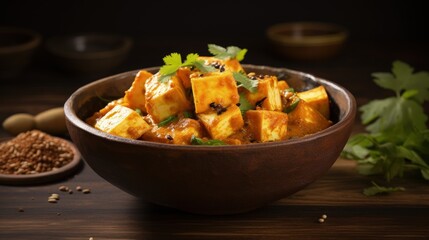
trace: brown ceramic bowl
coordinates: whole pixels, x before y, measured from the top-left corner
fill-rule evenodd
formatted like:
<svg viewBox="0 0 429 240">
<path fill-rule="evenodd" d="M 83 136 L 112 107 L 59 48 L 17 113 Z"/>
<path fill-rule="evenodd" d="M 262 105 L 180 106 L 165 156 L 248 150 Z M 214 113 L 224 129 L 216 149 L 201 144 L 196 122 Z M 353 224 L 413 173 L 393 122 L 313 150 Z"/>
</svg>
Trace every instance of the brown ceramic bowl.
<svg viewBox="0 0 429 240">
<path fill-rule="evenodd" d="M 12 27 L 0 27 L 0 78 L 6 78 L 15 77 L 22 73 L 22 72 L 30 63 L 32 59 L 35 52 L 41 43 L 42 37 L 39 33 L 33 30 L 24 28 Z"/>
<path fill-rule="evenodd" d="M 87 34 L 83 34 L 62 36 L 56 36 L 48 38 L 45 45 L 46 49 L 51 56 L 55 64 L 67 72 L 81 75 L 82 74 L 93 74 L 106 73 L 123 63 L 128 55 L 133 44 L 132 38 L 125 36 L 112 34 L 92 33 Z"/>
<path fill-rule="evenodd" d="M 294 60 L 321 60 L 333 57 L 339 53 L 348 37 L 348 31 L 343 27 L 332 23 L 314 22 L 284 22 L 269 27 L 266 32 L 267 37 L 269 40 L 273 51 L 279 55 Z"/>
<path fill-rule="evenodd" d="M 108 77 L 88 84 L 75 91 L 65 103 L 66 122 L 71 138 L 81 153 L 83 158 L 93 170 L 106 180 L 121 189 L 148 202 L 197 214 L 232 214 L 250 211 L 286 197 L 304 188 L 325 174 L 339 156 L 351 132 L 356 112 L 356 102 L 350 92 L 335 83 L 304 73 L 286 69 L 242 64 L 246 70 L 264 74 L 276 75 L 280 78 L 288 80 L 289 84 L 297 90 L 303 90 L 321 84 L 325 86 L 332 101 L 332 114 L 331 119 L 334 123 L 331 127 L 310 136 L 292 140 L 244 145 L 214 146 L 175 145 L 128 139 L 114 136 L 98 130 L 85 123 L 84 119 L 106 105 L 99 97 L 114 99 L 124 95 L 124 90 L 128 89 L 138 71 L 131 71 Z M 159 68 L 147 68 L 148 71 L 155 72 Z"/>
</svg>

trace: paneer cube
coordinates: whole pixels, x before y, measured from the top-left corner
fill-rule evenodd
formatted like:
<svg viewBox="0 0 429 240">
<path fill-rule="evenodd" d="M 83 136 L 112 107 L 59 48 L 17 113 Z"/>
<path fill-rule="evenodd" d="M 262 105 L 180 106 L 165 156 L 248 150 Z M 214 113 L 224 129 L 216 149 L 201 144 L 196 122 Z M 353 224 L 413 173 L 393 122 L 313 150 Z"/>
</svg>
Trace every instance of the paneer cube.
<svg viewBox="0 0 429 240">
<path fill-rule="evenodd" d="M 145 86 L 146 90 L 145 99 L 146 102 L 145 105 L 147 113 L 150 114 L 155 123 L 158 123 L 170 116 L 178 114 L 180 112 L 190 110 L 192 105 L 188 99 L 187 99 L 185 91 L 180 80 L 175 76 L 171 77 L 171 79 L 165 82 L 159 81 L 159 73 L 146 80 Z"/>
<path fill-rule="evenodd" d="M 146 80 L 152 76 L 153 74 L 147 71 L 143 70 L 138 72 L 133 82 L 131 87 L 127 90 L 125 91 L 124 100 L 124 104 L 128 107 L 132 108 L 133 109 L 139 109 L 143 112 L 146 112 L 145 103 L 145 84 Z"/>
<path fill-rule="evenodd" d="M 290 87 L 286 81 L 284 80 L 278 80 L 278 84 L 277 82 L 278 88 L 281 92 L 282 91 L 286 89 L 290 88 Z"/>
<path fill-rule="evenodd" d="M 177 144 L 184 145 L 189 145 L 191 141 L 192 136 L 199 137 L 203 137 L 203 128 L 197 120 L 189 118 L 182 118 L 177 121 L 171 123 L 168 125 L 159 127 L 155 125 L 151 130 L 146 132 L 140 139 L 151 141 L 165 143 Z"/>
<path fill-rule="evenodd" d="M 181 81 L 184 88 L 186 89 L 191 88 L 190 76 L 192 72 L 190 68 L 188 67 L 182 67 L 178 69 L 176 75 L 177 73 L 177 76 L 180 80 Z"/>
<path fill-rule="evenodd" d="M 120 98 L 109 102 L 105 107 L 96 112 L 91 116 L 86 119 L 86 123 L 87 123 L 92 126 L 95 126 L 96 122 L 101 118 L 108 112 L 117 105 L 124 105 L 124 103 L 123 98 Z"/>
<path fill-rule="evenodd" d="M 141 136 L 152 127 L 134 110 L 124 106 L 120 105 L 116 105 L 100 119 L 96 122 L 95 127 L 100 130 L 114 135 L 119 136 L 126 138 L 137 139 Z"/>
<path fill-rule="evenodd" d="M 216 73 L 201 77 L 195 77 L 191 78 L 191 83 L 193 91 L 194 104 L 196 113 L 203 113 L 211 109 L 210 104 L 212 103 L 219 104 L 224 107 L 237 104 L 239 101 L 239 96 L 236 83 L 231 72 L 224 72 L 220 73 Z"/>
<path fill-rule="evenodd" d="M 325 118 L 329 119 L 330 115 L 329 102 L 329 98 L 327 93 L 326 90 L 323 85 L 319 86 L 306 91 L 300 92 L 297 93 L 298 97 L 304 100 L 314 108 L 320 112 Z"/>
<path fill-rule="evenodd" d="M 222 67 L 224 71 L 240 72 L 244 71 L 244 70 L 242 66 L 238 60 L 234 58 L 232 59 L 228 59 L 224 60 L 211 56 L 200 56 L 199 59 L 204 60 L 205 65 L 215 66 L 219 66 L 219 71 Z"/>
<path fill-rule="evenodd" d="M 252 133 L 256 141 L 261 142 L 276 141 L 285 139 L 287 134 L 288 116 L 286 113 L 278 111 L 260 110 L 248 110 L 246 113 L 247 122 Z"/>
<path fill-rule="evenodd" d="M 308 103 L 301 98 L 297 105 L 292 111 L 288 113 L 288 128 L 287 137 L 289 138 L 302 137 L 306 135 L 315 133 L 324 129 L 332 125 L 332 122 L 324 117 L 320 112 L 315 109 Z"/>
<path fill-rule="evenodd" d="M 241 113 L 240 109 L 235 105 L 230 105 L 226 110 L 226 111 L 219 114 L 216 111 L 212 110 L 202 113 L 197 114 L 197 116 L 202 123 L 212 139 L 217 139 L 221 140 L 226 138 L 233 134 L 241 128 L 243 127 L 244 123 Z"/>
<path fill-rule="evenodd" d="M 263 79 L 258 80 L 258 87 L 256 92 L 254 93 L 247 91 L 245 95 L 246 98 L 252 106 L 259 107 L 264 110 L 281 111 L 282 107 L 281 99 L 279 89 L 277 83 L 277 78 L 274 76 L 270 76 Z"/>
</svg>

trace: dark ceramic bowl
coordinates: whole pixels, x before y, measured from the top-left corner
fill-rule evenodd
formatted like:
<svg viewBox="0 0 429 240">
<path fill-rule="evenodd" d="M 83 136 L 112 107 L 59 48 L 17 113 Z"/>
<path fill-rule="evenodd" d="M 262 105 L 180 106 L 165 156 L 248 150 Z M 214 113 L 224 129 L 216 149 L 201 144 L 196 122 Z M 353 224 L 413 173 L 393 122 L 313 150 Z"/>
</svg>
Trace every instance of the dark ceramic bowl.
<svg viewBox="0 0 429 240">
<path fill-rule="evenodd" d="M 54 63 L 62 69 L 70 73 L 81 74 L 89 74 L 106 73 L 110 70 L 120 65 L 126 59 L 133 44 L 133 40 L 129 37 L 119 35 L 90 33 L 92 34 L 86 34 L 66 36 L 57 36 L 47 39 L 45 46 L 52 57 Z"/>
<path fill-rule="evenodd" d="M 83 86 L 71 95 L 65 104 L 66 122 L 71 138 L 80 151 L 84 159 L 93 170 L 106 180 L 121 189 L 148 202 L 197 214 L 232 214 L 250 211 L 286 197 L 304 188 L 325 174 L 339 156 L 351 132 L 356 112 L 355 98 L 344 88 L 332 82 L 318 78 L 308 74 L 287 69 L 242 64 L 246 70 L 264 74 L 276 75 L 280 78 L 288 80 L 289 84 L 297 90 L 304 90 L 321 84 L 325 86 L 332 101 L 331 119 L 334 123 L 331 127 L 310 136 L 292 140 L 244 145 L 215 146 L 174 145 L 145 141 L 128 139 L 114 136 L 98 130 L 85 123 L 84 119 L 90 116 L 106 104 L 99 97 L 114 99 L 124 95 L 124 90 L 128 89 L 138 71 L 131 71 L 108 77 Z M 155 72 L 158 68 L 149 68 L 148 71 Z"/>
<path fill-rule="evenodd" d="M 30 63 L 36 50 L 37 50 L 42 40 L 42 36 L 37 32 L 33 30 L 29 29 L 14 27 L 0 27 L 0 78 L 6 78 L 15 77 L 22 73 L 22 72 Z"/>
<path fill-rule="evenodd" d="M 331 58 L 338 55 L 348 37 L 348 31 L 343 27 L 332 23 L 316 22 L 286 22 L 273 25 L 268 28 L 266 32 L 267 37 L 271 45 L 273 51 L 277 54 L 286 58 L 294 60 L 322 60 Z"/>
</svg>

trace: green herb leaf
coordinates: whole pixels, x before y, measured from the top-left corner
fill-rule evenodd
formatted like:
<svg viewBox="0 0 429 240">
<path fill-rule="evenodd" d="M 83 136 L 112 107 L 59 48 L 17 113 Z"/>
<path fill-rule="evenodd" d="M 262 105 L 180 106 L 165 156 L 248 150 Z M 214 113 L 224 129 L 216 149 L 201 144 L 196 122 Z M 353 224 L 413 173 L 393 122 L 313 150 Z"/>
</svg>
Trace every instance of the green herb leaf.
<svg viewBox="0 0 429 240">
<path fill-rule="evenodd" d="M 136 108 L 135 111 L 141 116 L 143 116 L 143 114 L 141 110 L 142 109 Z"/>
<path fill-rule="evenodd" d="M 174 115 L 170 116 L 165 119 L 157 124 L 158 127 L 161 127 L 166 125 L 178 119 L 178 117 Z"/>
<path fill-rule="evenodd" d="M 360 107 L 361 117 L 362 124 L 366 125 L 367 134 L 360 134 L 350 137 L 341 154 L 345 158 L 357 160 L 358 164 L 358 172 L 366 175 L 383 174 L 386 180 L 390 181 L 396 177 L 402 177 L 405 171 L 420 170 L 421 174 L 424 179 L 429 180 L 429 130 L 427 127 L 428 116 L 425 114 L 423 106 L 424 101 L 429 99 L 429 74 L 425 72 L 414 73 L 414 69 L 404 62 L 398 61 L 393 62 L 392 73 L 376 73 L 372 74 L 375 83 L 382 88 L 389 89 L 395 92 L 395 96 L 382 99 L 375 99 Z M 376 186 L 366 191 L 390 191 L 391 189 L 377 188 Z"/>
<path fill-rule="evenodd" d="M 211 146 L 220 145 L 226 145 L 223 141 L 214 139 L 204 141 L 203 139 L 196 137 L 193 135 L 191 138 L 191 144 L 194 145 L 207 145 Z"/>
<path fill-rule="evenodd" d="M 208 44 L 208 51 L 216 57 L 216 58 L 224 60 L 229 59 L 236 59 L 241 62 L 244 58 L 246 53 L 247 53 L 247 49 L 242 49 L 238 47 L 234 46 L 229 46 L 226 48 L 219 46 L 215 44 Z"/>
<path fill-rule="evenodd" d="M 368 188 L 365 188 L 363 192 L 364 195 L 369 196 L 373 196 L 379 194 L 385 194 L 393 192 L 401 191 L 405 191 L 405 188 L 401 187 L 385 187 L 377 185 L 373 180 L 372 182 L 373 186 Z"/>
<path fill-rule="evenodd" d="M 204 73 L 216 71 L 215 67 L 205 65 L 203 61 L 198 59 L 199 55 L 195 53 L 191 53 L 187 55 L 185 62 L 182 62 L 181 54 L 177 53 L 171 53 L 171 54 L 164 57 L 163 60 L 165 64 L 165 65 L 160 68 L 159 72 L 160 74 L 159 81 L 164 83 L 170 80 L 173 75 L 176 74 L 177 70 L 182 67 L 192 67 L 192 66 L 197 68 L 202 72 Z"/>
<path fill-rule="evenodd" d="M 300 101 L 300 98 L 298 97 L 296 97 L 292 103 L 287 107 L 284 110 L 285 113 L 289 113 L 293 111 L 298 105 Z"/>
<path fill-rule="evenodd" d="M 165 65 L 161 67 L 159 72 L 160 72 L 161 75 L 169 75 L 173 74 L 182 66 L 182 62 L 181 55 L 178 53 L 171 53 L 171 54 L 164 57 L 163 60 L 165 64 Z"/>
<path fill-rule="evenodd" d="M 237 72 L 233 72 L 233 76 L 235 80 L 235 81 L 239 83 L 238 87 L 242 86 L 243 87 L 247 89 L 249 91 L 253 93 L 257 92 L 258 82 L 257 80 L 252 80 L 245 75 L 241 73 Z"/>
<path fill-rule="evenodd" d="M 239 93 L 239 108 L 241 112 L 242 116 L 243 115 L 249 110 L 253 109 L 253 107 L 247 99 L 244 92 L 240 92 L 242 93 Z"/>
</svg>

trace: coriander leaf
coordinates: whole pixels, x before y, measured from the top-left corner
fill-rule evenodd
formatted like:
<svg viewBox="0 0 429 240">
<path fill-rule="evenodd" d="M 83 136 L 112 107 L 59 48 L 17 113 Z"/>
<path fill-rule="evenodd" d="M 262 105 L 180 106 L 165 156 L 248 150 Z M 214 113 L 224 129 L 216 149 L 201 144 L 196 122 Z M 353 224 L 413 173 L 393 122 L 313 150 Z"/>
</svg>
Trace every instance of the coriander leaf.
<svg viewBox="0 0 429 240">
<path fill-rule="evenodd" d="M 183 66 L 192 66 L 198 59 L 199 55 L 195 53 L 191 53 L 189 54 L 188 54 L 185 61 L 182 65 Z"/>
<path fill-rule="evenodd" d="M 174 115 L 172 115 L 168 117 L 162 121 L 157 124 L 158 127 L 161 127 L 166 125 L 178 119 L 178 117 Z"/>
<path fill-rule="evenodd" d="M 226 145 L 223 141 L 215 139 L 207 140 L 204 141 L 203 139 L 196 137 L 193 135 L 191 138 L 191 144 L 194 145 L 207 145 L 211 146 L 220 145 Z"/>
<path fill-rule="evenodd" d="M 363 106 L 359 109 L 362 113 L 361 117 L 362 123 L 367 125 L 366 130 L 372 133 L 377 133 L 381 132 L 389 137 L 403 140 L 408 134 L 416 129 L 421 130 L 425 129 L 426 127 L 427 116 L 424 114 L 423 107 L 416 102 L 408 99 L 391 97 L 381 100 L 374 100 Z"/>
<path fill-rule="evenodd" d="M 402 177 L 405 171 L 419 170 L 424 179 L 429 180 L 429 130 L 427 127 L 428 116 L 425 114 L 423 106 L 424 101 L 429 100 L 429 72 L 423 72 L 414 73 L 414 69 L 406 63 L 399 61 L 393 62 L 392 73 L 376 73 L 372 74 L 375 83 L 382 88 L 393 90 L 396 96 L 383 99 L 379 99 L 373 100 L 359 108 L 361 115 L 361 120 L 362 124 L 366 125 L 367 134 L 358 134 L 349 138 L 341 154 L 345 158 L 357 160 L 358 164 L 357 169 L 359 173 L 367 175 L 376 174 L 383 174 L 386 180 L 390 181 L 397 176 Z M 381 189 L 373 188 L 378 191 Z"/>
<path fill-rule="evenodd" d="M 410 90 L 418 90 L 418 93 L 415 100 L 422 104 L 424 101 L 429 101 L 429 72 L 418 72 L 409 77 L 409 81 L 408 81 L 404 84 L 404 88 Z"/>
<path fill-rule="evenodd" d="M 287 107 L 284 110 L 285 113 L 289 113 L 293 111 L 298 105 L 301 99 L 298 97 L 296 97 L 292 103 Z"/>
<path fill-rule="evenodd" d="M 214 67 L 207 65 L 204 64 L 204 61 L 200 60 L 197 60 L 193 62 L 192 65 L 199 69 L 202 73 L 204 73 L 213 72 L 217 70 Z"/>
<path fill-rule="evenodd" d="M 202 72 L 204 73 L 216 71 L 215 67 L 205 65 L 203 61 L 198 59 L 199 55 L 195 53 L 191 53 L 187 55 L 185 62 L 182 62 L 181 55 L 178 53 L 173 53 L 169 55 L 168 55 L 163 58 L 165 65 L 160 68 L 159 72 L 160 74 L 159 81 L 164 83 L 170 80 L 172 76 L 176 73 L 179 68 L 184 67 L 188 67 L 193 66 L 197 68 Z"/>
<path fill-rule="evenodd" d="M 141 116 L 143 116 L 143 114 L 141 110 L 142 109 L 136 108 L 135 111 Z"/>
<path fill-rule="evenodd" d="M 413 73 L 414 69 L 406 63 L 399 61 L 393 62 L 392 73 L 381 72 L 379 73 L 373 73 L 374 81 L 376 84 L 383 88 L 393 90 L 398 98 L 402 92 L 408 90 L 417 90 L 420 92 L 416 95 L 415 100 L 421 103 L 426 100 L 429 100 L 429 73 L 425 71 Z"/>
<path fill-rule="evenodd" d="M 364 195 L 369 196 L 373 196 L 379 194 L 386 194 L 392 192 L 401 191 L 405 191 L 405 188 L 401 187 L 383 187 L 378 185 L 374 182 L 372 182 L 373 186 L 368 188 L 365 188 L 363 192 Z"/>
<path fill-rule="evenodd" d="M 236 60 L 241 61 L 243 60 L 246 53 L 247 53 L 247 49 L 242 49 L 238 47 L 234 46 L 229 46 L 226 48 L 219 46 L 215 44 L 208 44 L 208 51 L 216 58 L 224 60 L 229 59 L 238 59 Z"/>
<path fill-rule="evenodd" d="M 398 97 L 401 89 L 400 81 L 394 77 L 394 75 L 390 73 L 373 73 L 372 75 L 374 78 L 374 82 L 379 86 L 383 88 L 392 90 L 394 90 Z"/>
<path fill-rule="evenodd" d="M 242 115 L 244 115 L 246 111 L 251 110 L 249 109 L 253 109 L 253 107 L 250 103 L 245 96 L 245 94 L 246 93 L 242 92 L 240 93 L 239 94 L 239 108 L 241 112 Z"/>
<path fill-rule="evenodd" d="M 224 47 L 219 46 L 215 44 L 208 44 L 208 50 L 211 54 L 216 56 L 217 55 L 221 54 L 227 51 Z"/>
<path fill-rule="evenodd" d="M 163 60 L 165 64 L 165 65 L 161 67 L 159 72 L 160 72 L 161 75 L 169 75 L 174 73 L 181 67 L 182 63 L 181 55 L 178 53 L 171 53 L 171 54 L 164 57 Z"/>
<path fill-rule="evenodd" d="M 253 93 L 255 93 L 257 90 L 258 85 L 258 81 L 249 79 L 247 76 L 241 73 L 237 72 L 233 72 L 233 76 L 236 82 L 237 81 L 239 84 L 239 86 L 243 86 L 245 88 L 249 91 Z"/>
</svg>

